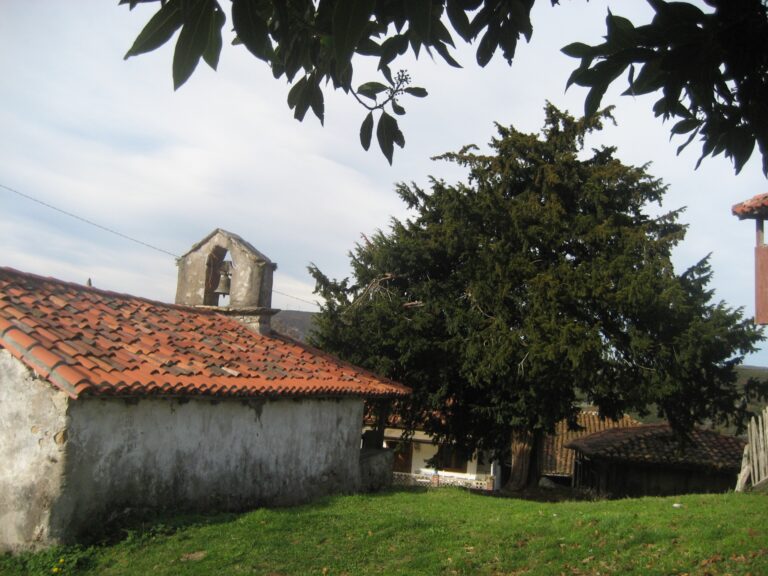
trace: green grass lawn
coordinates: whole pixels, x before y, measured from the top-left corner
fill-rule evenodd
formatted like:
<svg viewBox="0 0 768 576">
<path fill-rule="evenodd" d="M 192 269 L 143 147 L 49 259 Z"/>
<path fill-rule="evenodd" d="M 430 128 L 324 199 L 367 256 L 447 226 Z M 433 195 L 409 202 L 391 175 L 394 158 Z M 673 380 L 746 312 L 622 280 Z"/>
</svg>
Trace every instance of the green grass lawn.
<svg viewBox="0 0 768 576">
<path fill-rule="evenodd" d="M 180 517 L 159 521 L 142 529 L 124 530 L 116 543 L 89 547 L 66 547 L 18 557 L 0 556 L 0 575 L 20 574 L 167 575 L 257 574 L 262 575 L 380 575 L 459 574 L 475 575 L 644 574 L 768 574 L 768 500 L 765 496 L 744 494 L 706 495 L 593 502 L 546 503 L 484 496 L 448 488 L 426 491 L 395 491 L 378 494 L 334 497 L 311 505 L 286 509 L 262 509 L 239 515 Z"/>
</svg>

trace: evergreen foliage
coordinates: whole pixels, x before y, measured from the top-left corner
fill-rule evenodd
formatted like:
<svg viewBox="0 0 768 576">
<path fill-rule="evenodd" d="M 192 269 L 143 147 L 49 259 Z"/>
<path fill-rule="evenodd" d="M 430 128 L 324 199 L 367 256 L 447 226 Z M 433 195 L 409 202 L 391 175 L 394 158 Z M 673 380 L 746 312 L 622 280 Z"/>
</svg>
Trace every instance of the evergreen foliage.
<svg viewBox="0 0 768 576">
<path fill-rule="evenodd" d="M 583 150 L 584 137 L 611 116 L 609 112 L 577 120 L 548 104 L 542 136 L 500 126 L 487 155 L 470 146 L 439 158 L 468 168 L 468 182 L 451 185 L 433 178 L 430 191 L 401 183 L 396 190 L 413 214 L 355 247 L 351 255 L 353 279 L 331 280 L 315 266 L 310 267 L 324 304 L 316 322 L 315 344 L 350 361 L 414 387 L 411 403 L 399 407 L 403 421 L 468 450 L 486 449 L 498 456 L 509 450 L 511 434 L 550 430 L 557 421 L 574 416 L 582 400 L 595 404 L 605 416 L 654 409 L 681 432 L 698 422 L 724 422 L 744 415 L 734 369 L 763 336 L 738 310 L 713 302 L 707 257 L 680 275 L 674 271 L 670 252 L 685 236 L 685 225 L 678 223 L 679 209 L 654 218 L 645 211 L 650 203 L 660 203 L 666 188 L 643 167 L 626 166 L 614 157 L 614 148 Z"/>
</svg>

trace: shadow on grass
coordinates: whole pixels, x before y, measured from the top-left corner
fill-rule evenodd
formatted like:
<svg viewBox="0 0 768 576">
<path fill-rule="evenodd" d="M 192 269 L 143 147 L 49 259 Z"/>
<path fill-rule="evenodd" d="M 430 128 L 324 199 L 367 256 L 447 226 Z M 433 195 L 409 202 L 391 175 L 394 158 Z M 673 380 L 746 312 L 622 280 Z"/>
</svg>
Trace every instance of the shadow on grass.
<svg viewBox="0 0 768 576">
<path fill-rule="evenodd" d="M 192 528 L 216 526 L 228 524 L 247 514 L 260 510 L 268 510 L 290 514 L 314 509 L 321 510 L 335 505 L 349 495 L 338 494 L 320 497 L 308 503 L 290 507 L 262 506 L 226 512 L 206 512 L 177 510 L 125 509 L 111 516 L 107 522 L 100 524 L 91 533 L 83 534 L 76 545 L 61 546 L 41 551 L 13 556 L 0 554 L 0 574 L 14 576 L 30 576 L 58 574 L 73 574 L 88 570 L 99 555 L 101 549 L 121 544 L 140 546 L 153 540 L 171 537 L 178 532 Z M 554 502 L 578 499 L 571 490 L 546 490 L 538 489 L 513 494 L 464 489 L 453 487 L 395 486 L 381 491 L 358 495 L 363 498 L 378 500 L 396 499 L 404 495 L 419 495 L 434 491 L 454 490 L 463 491 L 479 496 L 497 498 L 513 498 L 546 502 Z"/>
<path fill-rule="evenodd" d="M 469 489 L 473 494 L 496 498 L 524 500 L 545 503 L 551 503 L 581 501 L 594 501 L 603 499 L 596 496 L 594 492 L 576 490 L 571 488 L 558 486 L 553 488 L 545 488 L 533 487 L 527 488 L 521 491 L 496 491 L 492 492 L 483 490 Z"/>
<path fill-rule="evenodd" d="M 221 512 L 170 510 L 158 511 L 150 509 L 127 509 L 114 515 L 94 532 L 83 534 L 80 539 L 81 544 L 93 546 L 107 546 L 126 541 L 146 540 L 159 536 L 170 536 L 177 532 L 188 528 L 226 524 L 246 514 L 263 509 L 275 511 L 300 511 L 312 508 L 319 509 L 331 506 L 339 500 L 349 496 L 348 494 L 333 494 L 318 497 L 308 503 L 286 506 L 257 506 Z M 361 494 L 369 498 L 391 498 L 404 493 L 414 494 L 427 492 L 429 488 L 418 486 L 412 487 L 394 487 L 375 492 Z"/>
</svg>

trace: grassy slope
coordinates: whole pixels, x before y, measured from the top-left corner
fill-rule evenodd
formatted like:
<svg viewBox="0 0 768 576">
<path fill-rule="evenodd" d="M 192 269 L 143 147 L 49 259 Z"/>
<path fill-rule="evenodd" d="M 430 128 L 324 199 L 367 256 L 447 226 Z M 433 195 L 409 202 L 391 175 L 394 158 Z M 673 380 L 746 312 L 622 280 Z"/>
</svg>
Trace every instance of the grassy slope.
<svg viewBox="0 0 768 576">
<path fill-rule="evenodd" d="M 290 509 L 263 509 L 241 515 L 175 519 L 142 532 L 131 532 L 118 544 L 87 549 L 64 548 L 18 558 L 0 557 L 0 574 L 188 575 L 236 574 L 286 575 L 290 574 L 359 575 L 477 574 L 482 575 L 539 574 L 768 574 L 768 499 L 758 495 L 704 495 L 597 502 L 544 503 L 479 496 L 451 488 L 425 492 L 391 492 L 375 495 L 336 497 L 313 505 Z"/>
</svg>

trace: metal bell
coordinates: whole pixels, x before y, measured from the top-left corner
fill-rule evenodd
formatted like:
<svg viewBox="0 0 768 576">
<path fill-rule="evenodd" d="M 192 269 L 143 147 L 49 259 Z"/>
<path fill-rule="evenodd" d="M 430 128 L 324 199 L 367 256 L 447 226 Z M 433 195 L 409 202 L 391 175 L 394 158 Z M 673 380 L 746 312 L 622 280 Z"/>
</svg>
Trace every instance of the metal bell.
<svg viewBox="0 0 768 576">
<path fill-rule="evenodd" d="M 225 272 L 221 272 L 218 284 L 214 290 L 214 293 L 222 295 L 229 295 L 230 293 L 231 282 L 229 274 Z"/>
</svg>

